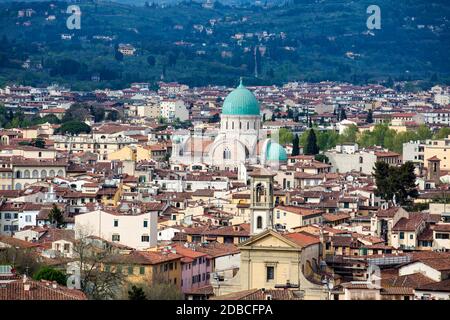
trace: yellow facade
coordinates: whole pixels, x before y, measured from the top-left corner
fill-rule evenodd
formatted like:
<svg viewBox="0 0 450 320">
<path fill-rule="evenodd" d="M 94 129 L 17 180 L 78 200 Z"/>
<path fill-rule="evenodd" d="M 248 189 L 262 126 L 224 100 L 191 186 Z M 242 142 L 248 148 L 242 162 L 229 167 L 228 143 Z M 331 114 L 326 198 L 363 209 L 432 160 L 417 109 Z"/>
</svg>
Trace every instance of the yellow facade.
<svg viewBox="0 0 450 320">
<path fill-rule="evenodd" d="M 118 150 L 108 154 L 108 160 L 117 160 L 119 161 L 132 160 L 136 161 L 136 155 L 134 151 L 131 147 L 127 146 L 124 147 Z"/>
<path fill-rule="evenodd" d="M 166 281 L 177 286 L 177 287 L 181 288 L 181 274 L 182 270 L 181 265 L 181 258 L 176 260 L 166 261 L 149 265 L 150 264 L 132 264 L 134 263 L 126 264 L 112 264 L 103 266 L 104 270 L 114 272 L 121 272 L 125 277 L 125 281 L 131 284 L 144 284 L 150 286 L 156 281 Z"/>
<path fill-rule="evenodd" d="M 311 288 L 315 286 L 305 278 L 302 270 L 306 269 L 309 261 L 318 258 L 319 250 L 319 245 L 303 247 L 272 230 L 267 230 L 251 238 L 239 246 L 241 253 L 240 277 L 241 283 L 241 290 L 246 290 L 260 288 L 272 289 L 277 285 L 283 285 L 287 283 L 298 285 L 304 289 Z"/>
<path fill-rule="evenodd" d="M 431 158 L 435 156 L 441 160 L 440 165 L 440 169 L 446 171 L 450 170 L 450 135 L 446 139 L 438 140 L 427 140 L 424 146 L 424 166 L 428 169 L 428 163 L 427 159 Z"/>
</svg>

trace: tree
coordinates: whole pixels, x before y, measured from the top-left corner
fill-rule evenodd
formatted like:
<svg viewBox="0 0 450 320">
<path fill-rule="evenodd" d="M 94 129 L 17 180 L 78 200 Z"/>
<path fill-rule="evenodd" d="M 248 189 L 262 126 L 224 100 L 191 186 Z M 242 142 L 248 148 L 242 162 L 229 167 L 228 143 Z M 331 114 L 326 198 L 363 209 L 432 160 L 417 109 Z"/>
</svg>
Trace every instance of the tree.
<svg viewBox="0 0 450 320">
<path fill-rule="evenodd" d="M 85 123 L 84 122 L 76 121 L 70 121 L 68 122 L 63 124 L 56 130 L 56 133 L 77 135 L 81 133 L 90 133 L 91 131 L 91 127 Z"/>
<path fill-rule="evenodd" d="M 64 223 L 64 217 L 61 210 L 59 209 L 55 203 L 54 203 L 48 215 L 48 219 L 50 220 L 51 224 L 56 225 L 57 228 L 60 228 Z"/>
<path fill-rule="evenodd" d="M 137 287 L 134 285 L 130 288 L 132 289 L 128 291 L 128 296 L 129 300 L 148 300 L 144 291 L 141 287 Z"/>
<path fill-rule="evenodd" d="M 435 134 L 433 138 L 436 139 L 442 139 L 447 138 L 450 134 L 450 127 L 444 127 L 440 129 L 439 130 L 436 134 Z"/>
<path fill-rule="evenodd" d="M 308 134 L 306 143 L 304 149 L 304 154 L 307 155 L 314 155 L 318 154 L 319 150 L 319 148 L 317 144 L 317 140 L 315 132 L 313 129 L 310 129 Z"/>
<path fill-rule="evenodd" d="M 24 274 L 29 275 L 33 274 L 39 270 L 42 266 L 41 258 L 34 248 L 30 249 L 24 249 L 17 247 L 12 246 L 8 248 L 3 248 L 0 251 L 0 265 L 11 265 L 11 267 L 15 269 L 18 274 Z"/>
<path fill-rule="evenodd" d="M 66 274 L 59 270 L 46 266 L 45 266 L 41 268 L 34 274 L 33 279 L 38 280 L 42 280 L 55 281 L 59 284 L 65 286 L 66 286 L 67 282 L 67 278 Z"/>
<path fill-rule="evenodd" d="M 90 109 L 87 105 L 78 103 L 76 103 L 72 105 L 66 111 L 62 119 L 63 123 L 71 121 L 85 121 L 90 115 Z"/>
<path fill-rule="evenodd" d="M 329 163 L 329 158 L 324 154 L 318 154 L 316 155 L 315 156 L 315 160 L 325 163 Z"/>
<path fill-rule="evenodd" d="M 299 138 L 297 133 L 294 137 L 292 143 L 293 144 L 291 156 L 296 156 L 300 154 L 299 145 Z"/>
<path fill-rule="evenodd" d="M 156 62 L 156 60 L 154 56 L 151 55 L 147 57 L 147 62 L 150 66 L 154 67 L 152 66 L 155 66 Z"/>
<path fill-rule="evenodd" d="M 120 119 L 120 115 L 118 111 L 116 110 L 111 110 L 108 114 L 106 118 L 107 120 L 112 121 L 116 121 Z"/>
<path fill-rule="evenodd" d="M 32 140 L 31 145 L 38 148 L 44 149 L 46 144 L 44 139 L 40 138 L 37 138 Z"/>
<path fill-rule="evenodd" d="M 366 123 L 373 123 L 373 113 L 371 109 L 370 109 L 367 115 L 366 119 Z"/>
<path fill-rule="evenodd" d="M 99 300 L 109 300 L 117 298 L 123 292 L 124 276 L 121 272 L 113 271 L 107 268 L 112 259 L 116 255 L 112 246 L 106 242 L 93 241 L 91 234 L 86 228 L 78 228 L 76 231 L 76 240 L 73 245 L 74 258 L 76 262 L 75 267 L 75 273 L 79 275 L 80 283 L 80 288 L 90 299 Z"/>
<path fill-rule="evenodd" d="M 398 167 L 394 166 L 391 166 L 383 162 L 375 162 L 374 175 L 377 188 L 376 195 L 380 196 L 387 201 L 395 201 L 396 204 L 402 205 L 406 205 L 411 203 L 413 199 L 418 197 L 418 193 L 416 183 L 416 177 L 414 171 L 415 168 L 413 163 L 409 161 Z"/>
<path fill-rule="evenodd" d="M 123 55 L 120 51 L 116 50 L 115 53 L 115 59 L 118 61 L 123 61 L 124 56 Z"/>
<path fill-rule="evenodd" d="M 183 300 L 183 294 L 177 286 L 166 279 L 165 279 L 160 275 L 156 275 L 152 281 L 151 285 L 144 285 L 143 289 L 148 300 Z"/>
<path fill-rule="evenodd" d="M 375 163 L 374 172 L 373 177 L 374 175 L 376 185 L 377 187 L 376 191 L 376 195 L 386 200 L 392 199 L 392 193 L 391 186 L 388 182 L 389 174 L 389 164 L 380 161 Z"/>
<path fill-rule="evenodd" d="M 278 132 L 279 136 L 279 143 L 283 145 L 291 143 L 293 139 L 293 133 L 288 129 L 284 128 L 280 128 Z"/>
<path fill-rule="evenodd" d="M 394 82 L 391 76 L 389 76 L 385 84 L 385 86 L 389 88 L 393 88 L 394 86 Z"/>
<path fill-rule="evenodd" d="M 339 117 L 340 121 L 347 119 L 346 112 L 344 108 L 342 108 L 340 109 L 340 113 Z"/>
<path fill-rule="evenodd" d="M 91 113 L 94 117 L 94 122 L 101 122 L 104 120 L 105 116 L 105 109 L 102 107 L 91 107 Z"/>
<path fill-rule="evenodd" d="M 340 136 L 339 138 L 339 142 L 342 143 L 355 143 L 357 139 L 358 129 L 358 128 L 356 125 L 352 124 L 347 127 Z"/>
</svg>

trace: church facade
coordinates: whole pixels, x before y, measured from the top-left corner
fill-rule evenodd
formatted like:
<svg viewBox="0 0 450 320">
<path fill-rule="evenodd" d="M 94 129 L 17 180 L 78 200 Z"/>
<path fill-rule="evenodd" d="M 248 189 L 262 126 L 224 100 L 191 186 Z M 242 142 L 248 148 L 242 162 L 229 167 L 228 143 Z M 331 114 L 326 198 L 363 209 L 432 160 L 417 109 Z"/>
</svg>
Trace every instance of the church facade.
<svg viewBox="0 0 450 320">
<path fill-rule="evenodd" d="M 277 165 L 281 162 L 287 162 L 287 154 L 283 147 L 268 136 L 268 132 L 262 129 L 260 106 L 254 94 L 242 85 L 242 79 L 240 85 L 227 96 L 223 104 L 219 130 L 214 132 L 207 132 L 200 130 L 178 132 L 173 135 L 171 165 L 183 164 L 188 166 L 198 164 L 205 165 L 222 170 L 237 170 L 243 164 Z"/>
</svg>

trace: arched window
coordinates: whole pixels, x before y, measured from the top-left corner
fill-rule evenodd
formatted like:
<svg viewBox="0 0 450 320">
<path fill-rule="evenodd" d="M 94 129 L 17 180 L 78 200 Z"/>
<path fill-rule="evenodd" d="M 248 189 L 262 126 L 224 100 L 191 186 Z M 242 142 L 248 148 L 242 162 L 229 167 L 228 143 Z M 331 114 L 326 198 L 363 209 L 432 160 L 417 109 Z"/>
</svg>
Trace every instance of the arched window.
<svg viewBox="0 0 450 320">
<path fill-rule="evenodd" d="M 15 188 L 15 190 L 21 190 L 22 189 L 22 185 L 20 183 L 16 183 Z"/>
<path fill-rule="evenodd" d="M 25 170 L 24 173 L 24 178 L 30 178 L 30 171 L 29 170 Z"/>
<path fill-rule="evenodd" d="M 227 148 L 225 148 L 223 152 L 223 158 L 226 159 L 231 159 L 231 151 Z"/>
<path fill-rule="evenodd" d="M 255 199 L 257 203 L 265 202 L 265 189 L 263 185 L 262 184 L 258 184 L 255 189 L 256 195 L 256 199 Z"/>
<path fill-rule="evenodd" d="M 46 178 L 47 176 L 47 171 L 46 170 L 42 170 L 41 173 L 41 178 Z"/>
<path fill-rule="evenodd" d="M 38 178 L 39 176 L 39 174 L 37 170 L 33 170 L 32 174 L 32 178 Z"/>
<path fill-rule="evenodd" d="M 232 130 L 234 130 L 234 121 L 232 121 Z"/>
<path fill-rule="evenodd" d="M 61 177 L 65 176 L 64 175 L 63 170 L 58 170 L 57 175 Z"/>
<path fill-rule="evenodd" d="M 239 129 L 242 129 L 242 122 L 240 120 L 239 125 Z"/>
<path fill-rule="evenodd" d="M 228 121 L 226 121 L 226 130 L 228 130 Z"/>
<path fill-rule="evenodd" d="M 16 171 L 16 178 L 21 178 L 22 177 L 21 172 L 22 171 Z"/>
<path fill-rule="evenodd" d="M 50 170 L 49 175 L 51 177 L 55 177 L 55 171 L 54 170 Z"/>
<path fill-rule="evenodd" d="M 247 122 L 247 130 L 249 130 L 249 122 Z"/>
<path fill-rule="evenodd" d="M 257 218 L 257 229 L 262 229 L 262 218 L 263 217 L 259 216 Z"/>
<path fill-rule="evenodd" d="M 42 157 L 42 152 L 39 152 L 38 155 L 38 157 Z"/>
</svg>

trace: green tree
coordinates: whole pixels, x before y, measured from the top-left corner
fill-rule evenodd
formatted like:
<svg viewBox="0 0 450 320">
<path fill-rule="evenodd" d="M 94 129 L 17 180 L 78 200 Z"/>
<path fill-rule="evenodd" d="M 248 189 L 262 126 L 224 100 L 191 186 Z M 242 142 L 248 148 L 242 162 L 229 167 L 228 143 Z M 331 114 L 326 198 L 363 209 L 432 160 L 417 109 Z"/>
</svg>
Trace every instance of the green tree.
<svg viewBox="0 0 450 320">
<path fill-rule="evenodd" d="M 50 219 L 51 224 L 56 225 L 57 228 L 60 228 L 64 223 L 64 217 L 62 211 L 58 208 L 56 204 L 53 204 L 52 208 L 49 213 L 48 216 L 49 221 Z"/>
<path fill-rule="evenodd" d="M 46 144 L 44 139 L 40 138 L 37 138 L 32 140 L 31 145 L 38 148 L 44 149 Z"/>
<path fill-rule="evenodd" d="M 85 123 L 84 122 L 76 121 L 68 121 L 70 122 L 63 123 L 56 131 L 56 133 L 77 135 L 81 133 L 90 133 L 91 131 L 91 127 Z"/>
<path fill-rule="evenodd" d="M 400 205 L 406 205 L 411 204 L 412 200 L 413 199 L 418 197 L 418 193 L 416 183 L 416 176 L 414 172 L 415 167 L 413 163 L 409 161 L 400 166 L 391 166 L 383 162 L 375 162 L 374 175 L 377 188 L 376 194 L 387 201 L 394 201 Z"/>
<path fill-rule="evenodd" d="M 389 164 L 380 161 L 375 163 L 374 171 L 373 175 L 375 179 L 375 182 L 377 187 L 376 191 L 376 195 L 386 200 L 391 200 L 393 195 L 392 193 L 391 184 L 388 183 L 389 175 Z"/>
<path fill-rule="evenodd" d="M 366 119 L 366 123 L 373 123 L 373 113 L 371 109 L 370 109 L 367 115 Z"/>
<path fill-rule="evenodd" d="M 279 143 L 283 145 L 291 143 L 293 139 L 293 133 L 288 129 L 284 128 L 280 128 L 278 132 L 279 136 Z"/>
<path fill-rule="evenodd" d="M 357 139 L 358 129 L 358 127 L 357 126 L 352 124 L 353 125 L 349 125 L 340 136 L 339 139 L 339 143 L 355 143 Z"/>
<path fill-rule="evenodd" d="M 431 129 L 430 131 L 429 127 L 423 124 L 419 126 L 416 132 L 417 136 L 417 140 L 424 140 L 431 139 L 433 135 Z M 448 129 L 450 129 L 449 127 Z M 450 133 L 450 130 L 449 131 Z"/>
<path fill-rule="evenodd" d="M 156 60 L 154 56 L 151 55 L 147 57 L 147 62 L 150 66 L 154 67 L 152 66 L 155 66 L 156 62 Z"/>
<path fill-rule="evenodd" d="M 62 119 L 63 123 L 71 121 L 85 121 L 90 115 L 90 111 L 88 105 L 76 103 L 72 105 L 66 111 Z"/>
<path fill-rule="evenodd" d="M 315 155 L 315 160 L 325 163 L 329 163 L 329 159 L 326 155 L 322 154 L 319 154 Z"/>
<path fill-rule="evenodd" d="M 112 121 L 118 121 L 120 119 L 120 115 L 118 111 L 116 110 L 111 110 L 108 114 L 106 118 L 107 120 Z"/>
<path fill-rule="evenodd" d="M 442 139 L 447 138 L 450 134 L 450 127 L 444 127 L 440 129 L 439 130 L 436 134 L 435 134 L 433 138 L 436 139 Z"/>
<path fill-rule="evenodd" d="M 340 109 L 340 113 L 339 117 L 340 121 L 347 119 L 345 108 L 342 108 Z"/>
<path fill-rule="evenodd" d="M 137 301 L 141 300 L 145 300 L 147 299 L 146 295 L 144 291 L 141 287 L 138 287 L 134 285 L 130 288 L 132 289 L 128 291 L 128 299 L 131 300 L 137 300 Z"/>
<path fill-rule="evenodd" d="M 314 155 L 318 154 L 319 150 L 319 148 L 317 144 L 317 140 L 315 132 L 313 129 L 310 129 L 309 132 L 304 149 L 304 154 L 307 155 Z"/>
<path fill-rule="evenodd" d="M 296 156 L 300 154 L 299 141 L 298 133 L 297 135 L 296 133 L 293 139 L 292 144 L 293 144 L 291 156 Z"/>
<path fill-rule="evenodd" d="M 124 56 L 120 51 L 116 50 L 115 53 L 115 59 L 118 61 L 123 61 L 124 57 Z"/>
<path fill-rule="evenodd" d="M 61 271 L 55 269 L 47 266 L 43 266 L 45 267 L 42 267 L 34 274 L 33 279 L 38 280 L 42 280 L 55 281 L 59 284 L 65 286 L 66 286 L 67 282 L 67 278 L 66 274 Z"/>
</svg>

